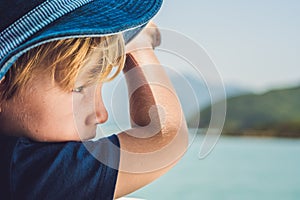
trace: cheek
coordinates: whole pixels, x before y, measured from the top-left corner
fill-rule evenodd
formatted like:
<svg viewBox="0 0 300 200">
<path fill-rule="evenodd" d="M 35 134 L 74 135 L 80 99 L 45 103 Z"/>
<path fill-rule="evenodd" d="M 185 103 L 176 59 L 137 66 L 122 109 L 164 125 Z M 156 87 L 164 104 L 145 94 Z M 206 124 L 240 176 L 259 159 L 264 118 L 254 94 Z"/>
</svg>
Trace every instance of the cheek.
<svg viewBox="0 0 300 200">
<path fill-rule="evenodd" d="M 54 98 L 47 98 L 47 100 L 41 101 L 39 108 L 35 108 L 31 114 L 32 117 L 35 122 L 32 127 L 32 131 L 34 131 L 35 135 L 42 136 L 42 140 L 59 140 L 72 139 L 76 139 L 77 134 L 75 125 L 74 120 L 72 106 L 72 97 L 63 97 L 57 96 Z"/>
<path fill-rule="evenodd" d="M 47 105 L 45 109 L 47 112 L 44 113 L 44 119 L 46 123 L 53 124 L 53 126 L 60 127 L 69 127 L 73 125 L 74 125 L 74 116 L 72 106 L 72 99 L 71 95 L 66 95 L 65 97 L 61 98 L 56 98 L 52 101 L 51 105 Z"/>
<path fill-rule="evenodd" d="M 92 118 L 93 118 L 94 109 L 94 105 L 92 96 L 85 95 L 79 94 L 74 94 L 73 97 L 73 108 L 74 119 L 77 125 L 78 126 L 82 127 L 83 126 L 87 126 L 91 124 L 93 122 L 87 119 Z"/>
<path fill-rule="evenodd" d="M 91 88 L 86 88 L 86 90 L 81 94 L 74 93 L 73 98 L 73 109 L 74 119 L 79 136 L 82 140 L 89 139 L 95 137 L 96 131 L 96 125 L 95 104 L 95 91 L 93 87 L 89 87 Z"/>
</svg>

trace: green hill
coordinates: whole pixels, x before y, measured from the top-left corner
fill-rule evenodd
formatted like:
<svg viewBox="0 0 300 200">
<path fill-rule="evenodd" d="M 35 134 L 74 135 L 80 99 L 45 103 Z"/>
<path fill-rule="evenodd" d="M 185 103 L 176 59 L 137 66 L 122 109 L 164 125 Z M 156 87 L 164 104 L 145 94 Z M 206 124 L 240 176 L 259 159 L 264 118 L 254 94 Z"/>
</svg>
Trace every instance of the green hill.
<svg viewBox="0 0 300 200">
<path fill-rule="evenodd" d="M 244 95 L 227 99 L 227 110 L 223 134 L 238 135 L 274 136 L 291 137 L 300 137 L 300 86 L 294 88 L 274 90 L 259 95 L 253 94 Z M 210 116 L 211 107 L 208 107 L 201 112 L 201 119 L 199 127 L 202 128 L 208 127 Z M 192 116 L 189 120 L 193 120 Z"/>
</svg>

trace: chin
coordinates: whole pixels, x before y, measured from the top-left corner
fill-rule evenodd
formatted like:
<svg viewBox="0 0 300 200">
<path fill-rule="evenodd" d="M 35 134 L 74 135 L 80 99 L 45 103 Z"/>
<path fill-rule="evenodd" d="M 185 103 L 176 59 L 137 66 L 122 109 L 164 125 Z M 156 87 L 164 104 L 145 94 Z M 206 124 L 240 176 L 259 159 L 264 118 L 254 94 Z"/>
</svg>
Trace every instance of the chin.
<svg viewBox="0 0 300 200">
<path fill-rule="evenodd" d="M 80 140 L 82 141 L 91 140 L 89 139 L 94 139 L 96 136 L 96 130 L 92 130 L 94 131 L 87 131 L 83 134 L 79 134 Z"/>
</svg>

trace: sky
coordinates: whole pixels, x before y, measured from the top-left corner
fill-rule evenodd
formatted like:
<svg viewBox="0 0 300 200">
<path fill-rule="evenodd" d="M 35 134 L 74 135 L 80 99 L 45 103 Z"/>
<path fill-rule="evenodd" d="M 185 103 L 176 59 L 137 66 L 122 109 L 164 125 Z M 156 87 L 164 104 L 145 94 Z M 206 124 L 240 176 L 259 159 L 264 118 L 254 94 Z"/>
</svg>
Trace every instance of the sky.
<svg viewBox="0 0 300 200">
<path fill-rule="evenodd" d="M 225 83 L 233 84 L 256 91 L 264 91 L 275 88 L 287 87 L 300 84 L 300 40 L 300 1 L 296 0 L 217 0 L 165 0 L 162 8 L 156 16 L 154 20 L 160 28 L 173 30 L 188 37 L 204 49 L 215 65 Z M 164 41 L 164 34 L 161 41 Z"/>
</svg>

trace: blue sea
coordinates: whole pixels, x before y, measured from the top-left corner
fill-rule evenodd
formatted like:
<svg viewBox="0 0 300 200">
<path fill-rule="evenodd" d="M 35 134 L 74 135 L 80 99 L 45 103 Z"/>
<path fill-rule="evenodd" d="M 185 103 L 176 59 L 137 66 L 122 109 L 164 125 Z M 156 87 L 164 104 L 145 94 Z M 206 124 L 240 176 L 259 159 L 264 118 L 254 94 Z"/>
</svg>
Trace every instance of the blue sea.
<svg viewBox="0 0 300 200">
<path fill-rule="evenodd" d="M 149 200 L 198 200 L 202 199 L 207 200 L 300 200 L 300 139 L 264 138 L 238 137 L 221 136 L 217 144 L 211 153 L 206 158 L 202 159 L 198 158 L 202 136 L 197 136 L 185 155 L 182 159 L 173 169 L 163 176 L 149 185 L 127 196 L 136 197 Z"/>
</svg>

